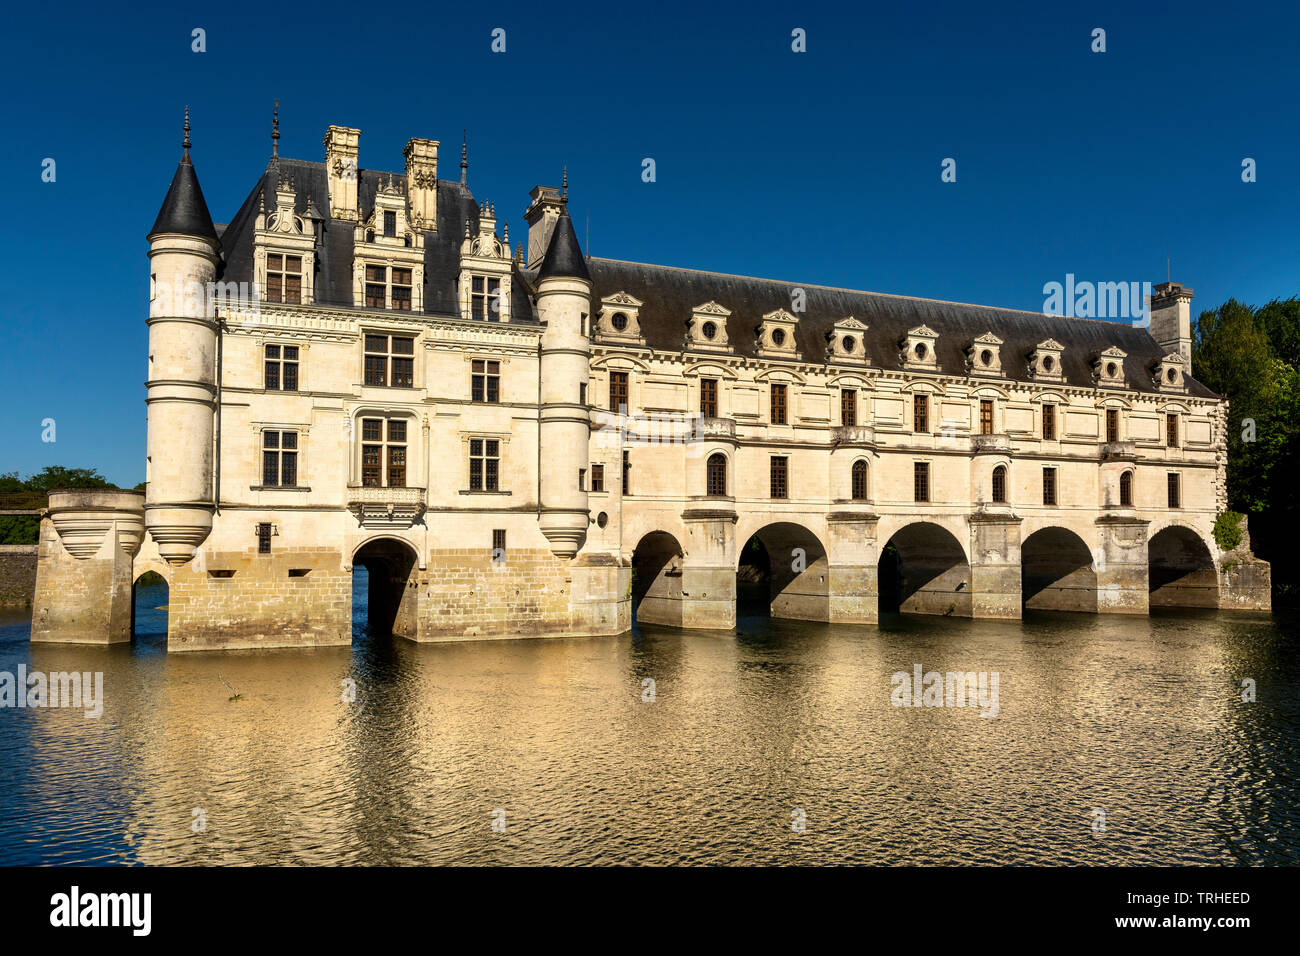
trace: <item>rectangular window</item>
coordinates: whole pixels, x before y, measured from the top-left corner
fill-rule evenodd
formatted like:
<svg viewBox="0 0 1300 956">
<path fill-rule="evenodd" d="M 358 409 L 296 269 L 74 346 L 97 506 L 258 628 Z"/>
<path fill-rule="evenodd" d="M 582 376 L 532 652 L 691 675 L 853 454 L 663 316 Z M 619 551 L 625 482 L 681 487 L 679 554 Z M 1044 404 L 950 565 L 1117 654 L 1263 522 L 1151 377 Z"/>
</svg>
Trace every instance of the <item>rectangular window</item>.
<svg viewBox="0 0 1300 956">
<path fill-rule="evenodd" d="M 383 233 L 386 238 L 396 238 L 396 212 L 391 210 L 383 212 Z"/>
<path fill-rule="evenodd" d="M 583 406 L 587 406 L 587 382 L 583 382 L 579 384 L 579 404 Z"/>
<path fill-rule="evenodd" d="M 1119 441 L 1119 413 L 1118 409 L 1106 409 L 1106 441 L 1109 443 L 1114 443 Z"/>
<path fill-rule="evenodd" d="M 413 387 L 414 341 L 412 337 L 366 334 L 364 338 L 365 353 L 364 360 L 364 384 L 370 386 Z"/>
<path fill-rule="evenodd" d="M 771 424 L 787 424 L 787 386 L 783 384 L 771 384 Z"/>
<path fill-rule="evenodd" d="M 1054 440 L 1056 436 L 1056 410 L 1054 404 L 1044 404 L 1042 407 L 1042 437 L 1046 440 Z"/>
<path fill-rule="evenodd" d="M 1176 473 L 1169 473 L 1167 478 L 1168 496 L 1168 507 L 1172 509 L 1180 508 L 1180 476 Z"/>
<path fill-rule="evenodd" d="M 1177 414 L 1166 414 L 1166 441 L 1167 447 L 1174 448 L 1179 447 L 1179 423 Z"/>
<path fill-rule="evenodd" d="M 263 554 L 267 554 L 271 553 L 272 523 L 258 523 L 257 527 L 258 549 L 258 553 Z"/>
<path fill-rule="evenodd" d="M 472 275 L 471 280 L 471 289 L 470 306 L 471 318 L 487 321 L 496 319 L 500 309 L 500 278 L 479 275 Z"/>
<path fill-rule="evenodd" d="M 298 434 L 293 431 L 276 431 L 268 430 L 263 432 L 263 486 L 272 487 L 297 487 L 297 468 Z"/>
<path fill-rule="evenodd" d="M 579 490 L 586 491 L 586 469 L 581 467 L 578 471 L 578 486 Z"/>
<path fill-rule="evenodd" d="M 473 360 L 471 364 L 471 401 L 478 403 L 499 403 L 499 392 L 500 362 L 493 360 Z"/>
<path fill-rule="evenodd" d="M 626 413 L 629 403 L 628 393 L 629 385 L 629 372 L 611 371 L 609 385 L 609 410 L 618 413 Z"/>
<path fill-rule="evenodd" d="M 602 492 L 605 490 L 604 485 L 604 468 L 603 464 L 593 464 L 591 467 L 591 492 Z"/>
<path fill-rule="evenodd" d="M 403 419 L 366 418 L 362 420 L 362 485 L 369 487 L 405 487 L 407 475 L 407 421 Z"/>
<path fill-rule="evenodd" d="M 494 529 L 492 533 L 492 541 L 493 561 L 499 561 L 504 560 L 506 551 L 506 533 L 505 529 Z"/>
<path fill-rule="evenodd" d="M 999 466 L 994 468 L 992 475 L 992 497 L 994 502 L 999 503 L 1006 503 L 1006 471 L 1004 467 Z"/>
<path fill-rule="evenodd" d="M 857 422 L 857 391 L 853 389 L 841 389 L 841 418 L 843 426 L 855 426 Z"/>
<path fill-rule="evenodd" d="M 979 410 L 980 418 L 980 435 L 989 435 L 993 434 L 993 401 L 984 399 L 986 400 L 980 400 L 980 406 Z"/>
<path fill-rule="evenodd" d="M 622 453 L 622 487 L 621 492 L 624 496 L 630 494 L 630 473 L 631 469 L 630 460 L 630 452 L 625 449 Z"/>
<path fill-rule="evenodd" d="M 770 485 L 771 497 L 775 499 L 788 499 L 788 457 L 772 457 L 770 471 Z"/>
<path fill-rule="evenodd" d="M 499 470 L 499 439 L 470 439 L 470 491 L 497 491 Z"/>
<path fill-rule="evenodd" d="M 301 304 L 302 274 L 302 257 L 279 254 L 267 254 L 267 282 L 266 297 L 267 301 L 294 304 Z"/>
<path fill-rule="evenodd" d="M 386 294 L 387 290 L 387 266 L 365 265 L 365 306 L 375 308 L 387 308 Z"/>
<path fill-rule="evenodd" d="M 928 396 L 924 395 L 914 395 L 914 433 L 928 433 Z"/>
<path fill-rule="evenodd" d="M 1057 469 L 1053 467 L 1047 467 L 1043 469 L 1043 504 L 1046 506 L 1053 506 L 1057 505 Z"/>
<path fill-rule="evenodd" d="M 412 307 L 412 270 L 408 268 L 402 268 L 394 267 L 392 271 L 392 285 L 391 290 L 392 306 L 393 310 L 410 311 Z"/>
<path fill-rule="evenodd" d="M 718 417 L 718 379 L 702 379 L 700 380 L 701 398 L 700 410 L 703 417 L 712 418 Z"/>
<path fill-rule="evenodd" d="M 264 387 L 268 390 L 296 391 L 298 387 L 298 370 L 299 346 L 266 345 L 264 365 L 265 371 Z"/>
<path fill-rule="evenodd" d="M 914 501 L 919 502 L 928 502 L 930 498 L 929 475 L 929 462 L 915 462 L 914 467 Z"/>
</svg>

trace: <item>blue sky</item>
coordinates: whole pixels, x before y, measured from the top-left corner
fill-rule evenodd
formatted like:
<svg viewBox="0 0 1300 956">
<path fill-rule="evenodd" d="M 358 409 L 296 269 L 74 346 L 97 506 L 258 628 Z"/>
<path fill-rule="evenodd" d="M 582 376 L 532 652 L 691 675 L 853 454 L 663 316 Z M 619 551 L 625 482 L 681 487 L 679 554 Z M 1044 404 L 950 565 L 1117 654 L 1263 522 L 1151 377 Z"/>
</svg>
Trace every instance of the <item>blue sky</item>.
<svg viewBox="0 0 1300 956">
<path fill-rule="evenodd" d="M 715 11 L 710 5 L 418 4 L 385 7 L 228 3 L 191 13 L 176 5 L 18 6 L 8 10 L 2 59 L 6 145 L 0 156 L 10 227 L 0 233 L 0 263 L 8 276 L 0 329 L 0 471 L 33 472 L 48 464 L 94 467 L 126 487 L 144 478 L 147 263 L 145 238 L 178 160 L 182 109 L 191 106 L 195 163 L 215 221 L 228 221 L 267 162 L 272 100 L 281 99 L 281 155 L 318 160 L 329 123 L 361 128 L 361 166 L 401 171 L 401 148 L 412 135 L 441 140 L 440 173 L 456 178 L 461 129 L 470 129 L 470 186 L 523 236 L 528 189 L 554 183 L 567 162 L 575 222 L 593 254 L 797 281 L 1040 310 L 1049 281 L 1163 281 L 1171 255 L 1174 278 L 1196 289 L 1195 313 L 1233 296 L 1255 304 L 1300 293 L 1299 10 L 1293 5 L 1132 4 L 868 5 L 746 4 Z M 942 183 L 939 170 L 945 157 L 957 160 L 957 183 Z M 1240 181 L 1245 157 L 1257 161 L 1258 182 Z M 506 53 L 491 52 L 491 31 L 506 29 Z M 1090 52 L 1095 27 L 1106 29 L 1106 53 Z M 207 53 L 190 51 L 195 27 L 206 30 Z M 56 443 L 40 441 L 44 418 L 56 419 Z M 794 28 L 806 30 L 807 53 L 790 50 Z M 57 181 L 40 181 L 44 158 L 56 159 Z M 645 157 L 656 161 L 657 182 L 640 179 Z"/>
</svg>

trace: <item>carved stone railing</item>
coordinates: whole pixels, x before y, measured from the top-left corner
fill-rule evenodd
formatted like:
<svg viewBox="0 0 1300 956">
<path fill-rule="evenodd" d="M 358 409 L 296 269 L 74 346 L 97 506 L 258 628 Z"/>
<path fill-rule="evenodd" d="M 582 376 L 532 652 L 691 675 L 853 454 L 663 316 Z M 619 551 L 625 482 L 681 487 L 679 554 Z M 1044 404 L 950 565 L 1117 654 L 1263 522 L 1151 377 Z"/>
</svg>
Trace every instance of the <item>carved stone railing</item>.
<svg viewBox="0 0 1300 956">
<path fill-rule="evenodd" d="M 1010 437 L 1006 434 L 983 434 L 971 436 L 971 442 L 972 452 L 976 454 L 1000 452 L 1005 453 L 1011 451 Z"/>
<path fill-rule="evenodd" d="M 426 489 L 415 487 L 380 487 L 351 485 L 348 489 L 348 508 L 364 527 L 408 528 L 422 517 L 426 509 Z"/>
</svg>

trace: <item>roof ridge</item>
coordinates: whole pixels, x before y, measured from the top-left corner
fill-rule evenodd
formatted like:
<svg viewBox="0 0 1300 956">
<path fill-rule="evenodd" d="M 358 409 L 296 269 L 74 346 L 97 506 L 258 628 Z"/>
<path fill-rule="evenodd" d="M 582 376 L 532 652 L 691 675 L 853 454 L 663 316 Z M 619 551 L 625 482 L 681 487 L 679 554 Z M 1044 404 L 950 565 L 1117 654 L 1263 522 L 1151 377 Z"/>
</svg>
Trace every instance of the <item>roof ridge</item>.
<svg viewBox="0 0 1300 956">
<path fill-rule="evenodd" d="M 1074 322 L 1091 322 L 1127 328 L 1146 328 L 1127 323 L 1089 317 L 1073 317 L 1010 307 L 906 295 L 869 290 L 835 286 L 721 272 L 603 257 L 588 256 L 587 259 L 684 272 L 726 278 L 734 278 L 830 291 L 876 296 L 904 301 L 923 302 L 1016 313 L 1037 318 L 1064 319 Z"/>
</svg>

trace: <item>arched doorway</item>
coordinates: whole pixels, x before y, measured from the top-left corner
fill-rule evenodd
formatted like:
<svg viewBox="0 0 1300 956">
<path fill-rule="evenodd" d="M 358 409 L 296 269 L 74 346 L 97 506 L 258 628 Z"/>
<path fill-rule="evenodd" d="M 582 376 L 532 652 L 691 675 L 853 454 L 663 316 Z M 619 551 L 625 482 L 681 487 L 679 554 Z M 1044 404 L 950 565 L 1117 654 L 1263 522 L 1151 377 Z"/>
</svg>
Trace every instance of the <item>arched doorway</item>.
<svg viewBox="0 0 1300 956">
<path fill-rule="evenodd" d="M 362 545 L 353 556 L 353 615 L 354 637 L 359 634 L 380 637 L 392 635 L 416 639 L 418 625 L 418 590 L 415 570 L 418 555 L 408 542 L 390 538 L 375 538 Z"/>
<path fill-rule="evenodd" d="M 778 522 L 764 527 L 752 535 L 741 549 L 738 562 L 736 590 L 739 614 L 743 616 L 767 616 L 796 620 L 829 621 L 828 561 L 825 550 L 816 535 L 802 526 L 787 522 Z"/>
<path fill-rule="evenodd" d="M 139 575 L 133 583 L 132 596 L 132 640 L 151 644 L 156 643 L 165 646 L 168 632 L 170 599 L 168 581 L 158 571 L 148 570 Z"/>
<path fill-rule="evenodd" d="M 1185 527 L 1171 525 L 1154 535 L 1148 544 L 1149 603 L 1151 607 L 1198 607 L 1215 608 L 1219 607 L 1218 574 L 1210 550 L 1196 533 Z"/>
<path fill-rule="evenodd" d="M 681 580 L 682 547 L 673 535 L 661 530 L 644 535 L 633 552 L 632 613 L 634 622 L 681 627 L 683 614 Z"/>
<path fill-rule="evenodd" d="M 1021 548 L 1021 591 L 1023 607 L 1034 610 L 1098 612 L 1097 576 L 1093 564 L 1093 557 L 1086 543 L 1074 532 L 1058 527 L 1039 529 L 1023 541 Z"/>
<path fill-rule="evenodd" d="M 969 564 L 962 546 L 953 534 L 937 524 L 921 522 L 906 526 L 893 535 L 882 550 L 879 566 L 878 583 L 881 613 L 910 613 L 970 617 L 972 609 Z"/>
</svg>

